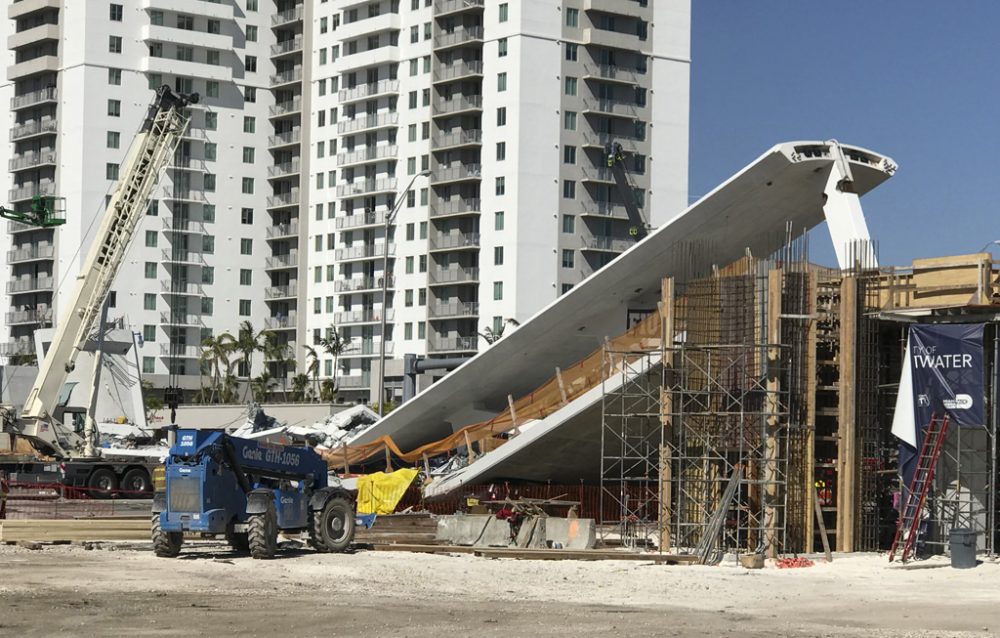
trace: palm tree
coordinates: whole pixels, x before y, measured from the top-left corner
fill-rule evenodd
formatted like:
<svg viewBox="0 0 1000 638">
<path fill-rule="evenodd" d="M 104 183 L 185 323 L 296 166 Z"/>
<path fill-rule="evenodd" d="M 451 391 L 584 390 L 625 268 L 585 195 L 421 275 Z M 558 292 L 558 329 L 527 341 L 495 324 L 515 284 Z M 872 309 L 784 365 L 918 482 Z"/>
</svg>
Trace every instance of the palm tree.
<svg viewBox="0 0 1000 638">
<path fill-rule="evenodd" d="M 292 378 L 292 393 L 293 401 L 305 401 L 310 381 L 310 376 L 301 372 Z"/>
<path fill-rule="evenodd" d="M 482 332 L 478 333 L 487 343 L 489 346 L 501 339 L 508 324 L 516 327 L 520 325 L 516 319 L 508 318 L 505 323 L 500 326 L 499 329 L 494 331 L 491 327 L 484 328 Z"/>
<path fill-rule="evenodd" d="M 199 358 L 199 363 L 211 367 L 211 391 L 206 402 L 210 403 L 215 402 L 216 394 L 221 392 L 223 366 L 227 373 L 231 372 L 230 352 L 232 352 L 230 344 L 232 337 L 226 333 L 217 337 L 207 337 L 202 342 L 202 352 Z"/>
<path fill-rule="evenodd" d="M 336 393 L 338 387 L 337 378 L 339 371 L 339 358 L 350 346 L 350 342 L 341 335 L 335 326 L 331 324 L 327 329 L 327 335 L 319 339 L 319 344 L 324 352 L 333 357 L 333 375 L 332 379 L 333 393 Z"/>
<path fill-rule="evenodd" d="M 252 360 L 254 353 L 263 351 L 263 338 L 267 331 L 256 332 L 250 320 L 244 320 L 240 325 L 238 333 L 235 338 L 228 334 L 221 335 L 220 338 L 228 337 L 227 342 L 235 352 L 239 353 L 245 368 L 247 383 L 244 395 L 244 401 L 248 398 L 251 389 L 250 384 L 252 380 Z"/>
<path fill-rule="evenodd" d="M 306 351 L 307 363 L 306 374 L 312 377 L 314 386 L 314 393 L 318 399 L 320 392 L 319 378 L 320 364 L 319 354 L 316 349 L 307 344 L 303 344 Z"/>
<path fill-rule="evenodd" d="M 267 332 L 264 336 L 263 352 L 266 359 L 270 361 L 274 366 L 276 374 L 280 379 L 282 387 L 283 398 L 287 403 L 287 387 L 288 375 L 290 371 L 294 370 L 296 361 L 290 352 L 290 349 L 287 343 L 278 343 L 276 335 L 272 332 Z"/>
<path fill-rule="evenodd" d="M 274 380 L 269 371 L 265 368 L 258 377 L 251 379 L 249 384 L 252 394 L 253 400 L 259 403 L 266 401 L 267 397 L 274 385 Z"/>
</svg>

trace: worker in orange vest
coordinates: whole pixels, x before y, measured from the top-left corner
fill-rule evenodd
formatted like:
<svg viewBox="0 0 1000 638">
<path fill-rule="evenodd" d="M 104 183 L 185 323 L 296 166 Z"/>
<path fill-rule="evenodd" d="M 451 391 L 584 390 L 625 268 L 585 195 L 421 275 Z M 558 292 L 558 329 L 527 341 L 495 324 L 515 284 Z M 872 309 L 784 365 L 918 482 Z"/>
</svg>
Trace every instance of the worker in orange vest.
<svg viewBox="0 0 1000 638">
<path fill-rule="evenodd" d="M 5 472 L 0 470 L 0 520 L 6 520 L 6 508 L 8 495 L 10 491 L 10 486 Z"/>
</svg>

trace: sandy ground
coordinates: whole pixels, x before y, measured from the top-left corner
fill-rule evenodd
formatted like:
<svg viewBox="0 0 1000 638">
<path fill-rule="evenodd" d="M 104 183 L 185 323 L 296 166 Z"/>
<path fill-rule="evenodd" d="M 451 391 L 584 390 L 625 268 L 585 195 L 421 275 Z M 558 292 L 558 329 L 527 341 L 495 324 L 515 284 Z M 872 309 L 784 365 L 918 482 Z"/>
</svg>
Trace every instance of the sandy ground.
<svg viewBox="0 0 1000 638">
<path fill-rule="evenodd" d="M 1000 635 L 1000 564 L 986 562 L 971 570 L 953 570 L 944 559 L 891 567 L 883 556 L 854 555 L 802 569 L 749 571 L 727 564 L 716 567 L 660 566 L 642 562 L 612 561 L 603 562 L 490 560 L 467 555 L 451 556 L 364 551 L 341 555 L 319 555 L 303 549 L 266 562 L 232 554 L 220 543 L 187 544 L 180 559 L 157 559 L 147 545 L 106 545 L 90 551 L 78 546 L 46 546 L 40 551 L 0 545 L 0 636 L 393 636 L 618 636 L 797 636 L 932 637 Z"/>
</svg>

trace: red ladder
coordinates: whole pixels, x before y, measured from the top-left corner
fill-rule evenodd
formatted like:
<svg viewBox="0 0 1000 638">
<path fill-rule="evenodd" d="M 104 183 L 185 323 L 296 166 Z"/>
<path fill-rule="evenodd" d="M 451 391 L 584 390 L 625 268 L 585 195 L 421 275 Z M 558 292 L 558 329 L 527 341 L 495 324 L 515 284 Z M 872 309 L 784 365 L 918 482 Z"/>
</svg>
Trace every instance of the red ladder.
<svg viewBox="0 0 1000 638">
<path fill-rule="evenodd" d="M 933 478 L 942 447 L 949 425 L 949 418 L 947 413 L 942 419 L 933 414 L 926 430 L 919 457 L 897 526 L 897 530 L 889 555 L 889 562 L 893 561 L 897 549 L 901 540 L 903 541 L 901 557 L 901 561 L 905 563 L 910 556 L 914 546 L 921 515 Z"/>
</svg>

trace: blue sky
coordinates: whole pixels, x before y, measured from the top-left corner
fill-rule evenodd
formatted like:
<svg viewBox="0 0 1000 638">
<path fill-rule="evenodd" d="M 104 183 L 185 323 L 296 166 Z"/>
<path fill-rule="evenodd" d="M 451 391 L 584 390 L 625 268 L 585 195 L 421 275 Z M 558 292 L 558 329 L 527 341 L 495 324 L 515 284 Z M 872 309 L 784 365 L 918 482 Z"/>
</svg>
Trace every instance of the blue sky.
<svg viewBox="0 0 1000 638">
<path fill-rule="evenodd" d="M 1000 238 L 1000 178 L 997 164 L 1000 127 L 1000 2 L 984 0 L 957 3 L 901 0 L 821 2 L 790 0 L 692 0 L 690 196 L 701 196 L 777 142 L 801 139 L 837 139 L 891 156 L 900 167 L 894 177 L 861 200 L 873 236 L 879 243 L 880 262 L 885 265 L 908 265 L 912 258 L 976 252 L 986 243 Z M 835 265 L 828 234 L 814 231 L 809 248 L 813 261 Z"/>
</svg>

